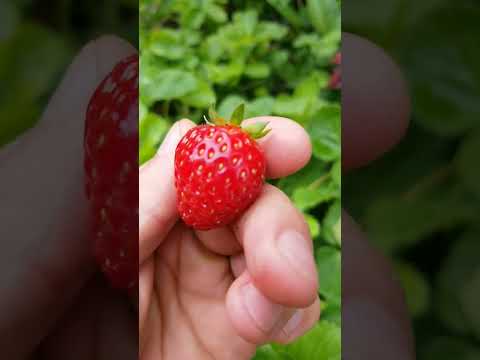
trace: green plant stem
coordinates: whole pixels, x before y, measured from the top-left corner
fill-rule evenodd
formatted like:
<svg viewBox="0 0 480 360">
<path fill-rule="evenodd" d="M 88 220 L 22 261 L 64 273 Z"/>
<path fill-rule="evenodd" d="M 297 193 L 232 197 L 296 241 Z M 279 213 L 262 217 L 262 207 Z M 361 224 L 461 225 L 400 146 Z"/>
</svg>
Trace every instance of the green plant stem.
<svg viewBox="0 0 480 360">
<path fill-rule="evenodd" d="M 323 183 L 330 177 L 330 173 L 328 173 L 323 175 L 317 179 L 308 186 L 309 189 L 315 189 L 317 188 Z"/>
<path fill-rule="evenodd" d="M 437 169 L 429 175 L 423 178 L 410 189 L 403 194 L 403 197 L 410 200 L 415 198 L 429 189 L 434 185 L 447 178 L 451 174 L 453 167 L 451 163 L 443 167 Z"/>
</svg>

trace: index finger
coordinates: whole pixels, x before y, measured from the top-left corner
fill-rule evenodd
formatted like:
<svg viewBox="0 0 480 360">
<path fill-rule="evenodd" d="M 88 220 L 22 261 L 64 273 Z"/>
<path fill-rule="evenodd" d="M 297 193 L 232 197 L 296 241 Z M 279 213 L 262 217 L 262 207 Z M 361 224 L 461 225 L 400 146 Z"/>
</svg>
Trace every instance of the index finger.
<svg viewBox="0 0 480 360">
<path fill-rule="evenodd" d="M 194 124 L 187 120 L 182 120 L 174 125 L 167 136 L 156 156 L 140 169 L 139 178 L 140 182 L 139 197 L 139 247 L 140 265 L 159 246 L 161 241 L 166 235 L 178 218 L 176 206 L 176 193 L 174 185 L 174 155 L 176 147 L 182 137 Z M 246 119 L 243 123 L 252 123 L 264 121 L 269 123 L 270 133 L 258 141 L 264 152 L 267 162 L 267 175 L 271 178 L 283 177 L 295 172 L 304 166 L 309 160 L 311 156 L 311 144 L 307 133 L 299 124 L 287 118 L 268 116 Z M 209 241 L 210 236 L 201 236 L 201 239 L 209 249 L 216 252 L 215 247 L 216 241 Z M 233 242 L 237 241 L 233 237 L 226 241 L 232 243 L 231 249 L 237 248 Z"/>
<path fill-rule="evenodd" d="M 267 128 L 271 130 L 267 136 L 257 141 L 264 151 L 267 164 L 267 176 L 270 178 L 279 178 L 284 177 L 296 172 L 307 164 L 311 156 L 312 148 L 309 136 L 302 126 L 296 122 L 287 118 L 270 116 L 264 116 L 247 119 L 243 122 L 246 124 L 261 122 L 268 122 Z"/>
</svg>

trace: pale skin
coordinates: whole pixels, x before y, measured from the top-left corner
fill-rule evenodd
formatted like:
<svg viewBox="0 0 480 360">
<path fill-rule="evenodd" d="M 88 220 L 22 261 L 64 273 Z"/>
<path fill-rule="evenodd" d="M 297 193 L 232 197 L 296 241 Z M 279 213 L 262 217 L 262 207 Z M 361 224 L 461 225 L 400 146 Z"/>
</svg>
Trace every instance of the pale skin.
<svg viewBox="0 0 480 360">
<path fill-rule="evenodd" d="M 262 193 L 255 203 L 231 226 L 206 232 L 193 231 L 179 221 L 175 203 L 174 173 L 173 164 L 175 148 L 184 133 L 195 124 L 187 120 L 182 120 L 174 125 L 156 156 L 140 169 L 139 213 L 140 219 L 139 245 L 140 249 L 140 347 L 142 360 L 184 358 L 207 359 L 251 359 L 257 345 L 271 341 L 289 343 L 309 330 L 319 318 L 320 308 L 317 292 L 318 283 L 309 230 L 302 216 L 281 191 L 270 185 L 265 185 Z M 299 125 L 287 118 L 252 118 L 248 122 L 268 121 L 272 132 L 259 142 L 266 155 L 269 178 L 287 176 L 304 166 L 311 157 L 311 146 L 306 133 Z M 181 346 L 187 342 L 190 346 Z"/>
</svg>

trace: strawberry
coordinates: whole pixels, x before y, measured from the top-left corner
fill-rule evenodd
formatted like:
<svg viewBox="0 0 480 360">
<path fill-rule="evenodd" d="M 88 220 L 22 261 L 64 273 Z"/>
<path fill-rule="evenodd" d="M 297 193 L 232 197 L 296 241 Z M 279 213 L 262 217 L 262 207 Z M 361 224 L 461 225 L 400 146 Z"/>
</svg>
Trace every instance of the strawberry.
<svg viewBox="0 0 480 360">
<path fill-rule="evenodd" d="M 175 184 L 177 191 L 177 207 L 182 220 L 188 225 L 198 230 L 207 230 L 228 225 L 233 221 L 253 203 L 259 195 L 265 180 L 266 164 L 264 154 L 255 140 L 267 135 L 266 123 L 258 123 L 250 126 L 240 127 L 240 123 L 243 118 L 244 106 L 240 105 L 234 112 L 230 121 L 223 120 L 211 109 L 210 117 L 213 124 L 207 121 L 207 125 L 196 126 L 188 131 L 178 144 L 175 154 Z"/>
<path fill-rule="evenodd" d="M 118 63 L 111 72 L 100 84 L 91 98 L 86 115 L 84 146 L 84 161 L 86 193 L 90 206 L 94 255 L 100 267 L 114 288 L 132 288 L 138 280 L 138 139 L 138 55 L 133 55 Z"/>
</svg>

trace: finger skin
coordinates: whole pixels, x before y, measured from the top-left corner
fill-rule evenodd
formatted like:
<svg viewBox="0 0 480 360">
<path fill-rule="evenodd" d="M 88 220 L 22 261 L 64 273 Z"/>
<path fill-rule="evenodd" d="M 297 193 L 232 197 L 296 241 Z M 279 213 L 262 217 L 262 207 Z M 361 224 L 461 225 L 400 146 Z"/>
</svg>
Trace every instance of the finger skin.
<svg viewBox="0 0 480 360">
<path fill-rule="evenodd" d="M 272 308 L 270 314 L 268 307 L 260 310 L 264 317 L 273 318 L 275 324 L 272 329 L 267 331 L 252 315 L 245 304 L 245 296 L 244 289 L 247 285 L 251 285 L 255 286 L 249 273 L 246 270 L 241 276 L 236 279 L 230 288 L 227 294 L 226 303 L 227 312 L 233 326 L 239 335 L 248 342 L 253 344 L 260 345 L 273 341 L 285 344 L 293 341 L 306 332 L 318 321 L 320 313 L 320 303 L 318 297 L 310 306 L 301 309 L 286 307 L 272 302 Z"/>
<path fill-rule="evenodd" d="M 176 207 L 176 197 L 174 185 L 174 158 L 176 146 L 183 136 L 194 124 L 188 120 L 181 120 L 174 125 L 165 139 L 156 156 L 140 168 L 139 211 L 139 221 L 140 227 L 139 242 L 140 264 L 159 246 L 160 242 L 178 219 Z M 264 138 L 259 140 L 259 144 L 263 149 L 266 157 L 268 176 L 272 178 L 287 176 L 304 167 L 311 157 L 311 145 L 308 135 L 300 125 L 289 119 L 277 117 L 258 117 L 245 120 L 245 123 L 252 123 L 260 121 L 268 121 L 271 132 Z M 239 246 L 233 237 L 225 237 L 225 241 L 220 244 L 215 239 L 215 231 L 210 236 L 206 232 L 198 234 L 200 239 L 210 250 L 220 254 L 231 255 L 239 251 Z"/>
<path fill-rule="evenodd" d="M 174 185 L 174 159 L 176 146 L 186 132 L 195 125 L 190 120 L 182 120 L 174 124 L 170 130 L 155 157 L 139 169 L 139 261 L 141 265 L 152 253 L 156 249 L 178 219 L 176 203 L 176 193 Z"/>
<path fill-rule="evenodd" d="M 394 275 L 393 270 L 387 259 L 377 250 L 370 245 L 365 235 L 358 226 L 346 212 L 342 212 L 342 232 L 344 239 L 344 246 L 342 250 L 342 302 L 347 302 L 353 298 L 368 298 L 384 307 L 400 325 L 405 333 L 405 337 L 404 341 L 412 348 L 412 344 L 411 325 L 408 320 L 409 316 L 405 300 L 405 296 L 398 281 Z"/>
<path fill-rule="evenodd" d="M 371 162 L 393 147 L 403 136 L 408 126 L 410 113 L 410 102 L 407 87 L 398 66 L 378 47 L 369 41 L 352 34 L 344 33 L 342 39 L 342 70 L 343 74 L 342 95 L 342 166 L 344 170 L 356 168 Z"/>
<path fill-rule="evenodd" d="M 99 82 L 114 65 L 134 50 L 122 40 L 112 37 L 103 37 L 83 47 L 70 66 L 37 126 L 17 140 L 0 158 L 0 177 L 4 191 L 0 190 L 0 239 L 9 239 L 3 243 L 0 259 L 3 268 L 0 274 L 1 293 L 0 308 L 10 310 L 1 317 L 2 329 L 9 334 L 8 340 L 0 340 L 3 355 L 7 358 L 20 358 L 47 333 L 59 315 L 70 303 L 91 274 L 93 267 L 87 221 L 88 214 L 83 181 L 83 131 L 84 117 L 89 99 Z M 12 346 L 19 343 L 25 344 L 22 348 Z M 25 327 L 31 328 L 27 335 Z M 37 324 L 33 328 L 28 324 Z"/>
<path fill-rule="evenodd" d="M 273 301 L 277 303 L 292 307 L 304 307 L 312 304 L 315 300 L 317 295 L 318 283 L 316 268 L 313 256 L 313 246 L 308 227 L 302 215 L 291 203 L 288 197 L 278 189 L 270 185 L 266 185 L 260 197 L 233 227 L 237 237 L 243 246 L 248 270 L 257 288 Z M 280 251 L 279 241 L 285 233 L 289 237 L 290 243 L 284 252 Z"/>
<path fill-rule="evenodd" d="M 302 126 L 292 120 L 281 117 L 266 116 L 262 117 L 258 117 L 245 120 L 243 124 L 250 124 L 260 122 L 267 122 L 270 130 L 269 134 L 257 141 L 264 151 L 267 163 L 267 176 L 270 178 L 281 178 L 292 174 L 296 172 L 307 164 L 311 158 L 312 150 L 311 144 L 309 136 Z"/>
</svg>

